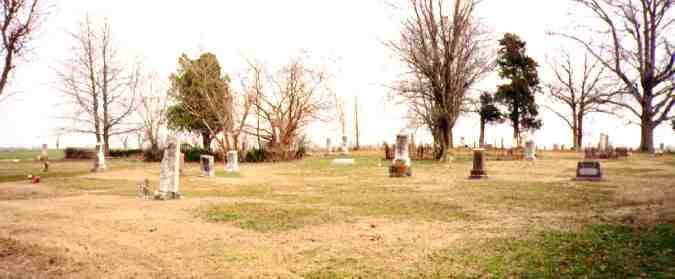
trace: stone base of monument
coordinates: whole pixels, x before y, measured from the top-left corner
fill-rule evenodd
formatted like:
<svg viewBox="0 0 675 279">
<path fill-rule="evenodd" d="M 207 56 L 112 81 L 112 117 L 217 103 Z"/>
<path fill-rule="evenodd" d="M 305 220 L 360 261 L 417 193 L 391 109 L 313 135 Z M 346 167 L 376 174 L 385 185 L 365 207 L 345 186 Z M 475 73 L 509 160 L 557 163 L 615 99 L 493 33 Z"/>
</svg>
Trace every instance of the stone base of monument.
<svg viewBox="0 0 675 279">
<path fill-rule="evenodd" d="M 470 174 L 469 179 L 484 179 L 489 178 L 484 170 L 471 170 Z"/>
<path fill-rule="evenodd" d="M 105 165 L 99 165 L 95 166 L 92 170 L 92 172 L 105 172 L 107 168 L 106 167 Z"/>
<path fill-rule="evenodd" d="M 163 200 L 161 201 L 170 200 L 177 200 L 182 198 L 182 196 L 180 193 L 172 192 L 162 192 L 156 191 L 154 194 L 154 199 L 157 200 Z"/>
<path fill-rule="evenodd" d="M 407 165 L 405 161 L 403 160 L 396 160 L 389 168 L 389 173 L 390 177 L 408 177 L 412 176 L 412 171 L 411 166 Z"/>
<path fill-rule="evenodd" d="M 573 180 L 580 181 L 600 181 L 604 180 L 600 162 L 596 161 L 583 161 L 578 163 L 577 170 L 576 178 Z"/>
<path fill-rule="evenodd" d="M 355 163 L 354 159 L 348 158 L 340 158 L 332 160 L 331 164 L 334 165 L 339 166 L 343 166 L 354 165 Z"/>
</svg>

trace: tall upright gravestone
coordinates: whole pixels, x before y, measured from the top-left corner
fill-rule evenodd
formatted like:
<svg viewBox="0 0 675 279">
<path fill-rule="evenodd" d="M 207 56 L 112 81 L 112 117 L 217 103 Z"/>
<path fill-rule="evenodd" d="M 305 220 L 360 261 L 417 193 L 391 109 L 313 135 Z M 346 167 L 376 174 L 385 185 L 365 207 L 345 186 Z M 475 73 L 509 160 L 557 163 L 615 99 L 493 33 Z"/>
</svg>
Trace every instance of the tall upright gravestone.
<svg viewBox="0 0 675 279">
<path fill-rule="evenodd" d="M 200 166 L 204 176 L 207 177 L 214 177 L 215 175 L 214 157 L 211 155 L 201 155 L 200 158 Z"/>
<path fill-rule="evenodd" d="M 102 172 L 106 171 L 107 167 L 105 161 L 105 155 L 104 146 L 102 143 L 98 142 L 96 145 L 96 159 L 94 165 L 93 172 Z"/>
<path fill-rule="evenodd" d="M 232 150 L 227 153 L 227 160 L 226 171 L 229 172 L 238 172 L 239 170 L 238 154 L 236 150 Z"/>
<path fill-rule="evenodd" d="M 43 172 L 48 172 L 49 169 L 48 146 L 47 144 L 43 144 L 41 154 L 39 159 L 43 164 Z"/>
<path fill-rule="evenodd" d="M 536 160 L 536 148 L 535 143 L 533 140 L 529 140 L 525 142 L 524 153 L 525 160 L 527 160 L 531 161 Z"/>
<path fill-rule="evenodd" d="M 473 158 L 473 169 L 471 170 L 469 178 L 472 179 L 482 179 L 487 178 L 487 176 L 484 168 L 485 166 L 485 149 L 480 148 L 478 149 L 474 149 Z"/>
<path fill-rule="evenodd" d="M 389 170 L 390 177 L 399 177 L 412 176 L 411 166 L 411 162 L 409 154 L 408 145 L 408 135 L 397 135 L 396 139 L 395 152 L 395 156 L 391 166 Z"/>
<path fill-rule="evenodd" d="M 161 163 L 159 190 L 155 197 L 157 199 L 165 200 L 170 199 L 179 199 L 181 195 L 179 191 L 180 177 L 180 162 L 181 156 L 178 139 L 170 138 L 165 149 Z"/>
</svg>

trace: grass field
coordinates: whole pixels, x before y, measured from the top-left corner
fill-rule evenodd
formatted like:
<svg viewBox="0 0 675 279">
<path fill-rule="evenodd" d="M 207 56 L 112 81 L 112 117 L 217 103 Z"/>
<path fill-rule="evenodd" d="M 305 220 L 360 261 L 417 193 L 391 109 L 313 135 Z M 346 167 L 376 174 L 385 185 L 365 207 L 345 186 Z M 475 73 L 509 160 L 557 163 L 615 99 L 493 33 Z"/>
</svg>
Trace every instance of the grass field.
<svg viewBox="0 0 675 279">
<path fill-rule="evenodd" d="M 24 150 L 19 150 L 8 152 L 10 151 L 0 151 L 0 161 L 5 160 L 36 160 L 37 157 L 41 155 L 41 149 L 22 149 Z M 59 160 L 64 158 L 63 150 L 49 149 L 48 152 L 50 159 L 55 160 Z"/>
<path fill-rule="evenodd" d="M 374 153 L 355 153 L 356 166 L 330 166 L 331 157 L 315 156 L 301 161 L 271 164 L 241 164 L 241 173 L 234 175 L 223 172 L 220 164 L 216 179 L 201 178 L 197 164 L 187 164 L 186 175 L 181 178 L 182 200 L 164 202 L 143 200 L 137 197 L 137 184 L 147 177 L 156 187 L 159 175 L 159 165 L 132 160 L 111 160 L 108 172 L 91 174 L 91 161 L 54 161 L 41 184 L 33 185 L 24 179 L 27 173 L 40 173 L 38 161 L 0 162 L 0 260 L 0 278 L 20 274 L 51 278 L 451 278 L 675 278 L 675 160 L 675 156 L 653 157 L 639 154 L 626 159 L 602 162 L 607 180 L 593 183 L 572 181 L 580 154 L 543 152 L 537 162 L 509 161 L 487 161 L 488 180 L 467 180 L 472 161 L 468 152 L 457 152 L 454 163 L 414 162 L 412 178 L 388 178 L 387 165 Z"/>
</svg>

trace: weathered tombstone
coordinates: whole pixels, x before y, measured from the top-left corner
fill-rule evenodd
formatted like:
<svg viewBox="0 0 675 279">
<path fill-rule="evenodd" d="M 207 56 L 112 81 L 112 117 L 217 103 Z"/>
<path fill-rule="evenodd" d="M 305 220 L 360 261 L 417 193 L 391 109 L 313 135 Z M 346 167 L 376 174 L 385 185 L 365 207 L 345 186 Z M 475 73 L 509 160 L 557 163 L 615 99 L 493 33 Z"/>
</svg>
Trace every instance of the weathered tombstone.
<svg viewBox="0 0 675 279">
<path fill-rule="evenodd" d="M 348 140 L 347 136 L 342 136 L 342 140 L 340 148 L 340 151 L 341 155 L 346 155 L 349 153 L 348 146 Z"/>
<path fill-rule="evenodd" d="M 535 142 L 532 140 L 527 140 L 524 147 L 524 154 L 525 160 L 531 160 L 529 161 L 536 160 L 536 149 Z"/>
<path fill-rule="evenodd" d="M 43 172 L 48 172 L 49 168 L 48 148 L 48 146 L 47 144 L 43 144 L 42 147 L 41 155 L 40 156 L 40 160 L 43 164 Z"/>
<path fill-rule="evenodd" d="M 237 172 L 239 171 L 238 154 L 236 150 L 232 150 L 227 153 L 227 160 L 226 171 L 229 172 Z"/>
<path fill-rule="evenodd" d="M 481 179 L 488 178 L 484 169 L 485 159 L 485 149 L 480 148 L 478 149 L 474 149 L 473 158 L 473 169 L 471 170 L 469 178 L 472 179 Z"/>
<path fill-rule="evenodd" d="M 578 163 L 577 169 L 576 176 L 575 180 L 584 181 L 599 181 L 603 179 L 603 175 L 600 163 L 599 161 L 583 161 Z"/>
<path fill-rule="evenodd" d="M 566 145 L 564 144 L 562 144 L 561 147 L 561 151 L 568 151 L 566 149 Z"/>
<path fill-rule="evenodd" d="M 104 145 L 100 142 L 96 144 L 96 158 L 94 166 L 92 172 L 103 172 L 107 169 L 105 161 Z"/>
<path fill-rule="evenodd" d="M 665 152 L 666 150 L 665 145 L 666 144 L 662 142 L 661 144 L 660 142 L 660 148 L 659 146 L 660 151 Z"/>
<path fill-rule="evenodd" d="M 560 145 L 558 144 L 554 144 L 553 147 L 553 151 L 560 151 Z"/>
<path fill-rule="evenodd" d="M 178 139 L 170 138 L 164 151 L 163 157 L 160 166 L 159 190 L 155 195 L 155 199 L 163 200 L 172 199 L 179 199 L 180 197 L 179 187 L 180 181 L 180 152 Z"/>
<path fill-rule="evenodd" d="M 203 173 L 203 176 L 208 177 L 215 177 L 214 158 L 212 155 L 201 155 L 200 158 L 200 163 L 201 169 Z"/>
<path fill-rule="evenodd" d="M 395 156 L 389 169 L 390 177 L 403 177 L 412 175 L 411 168 L 411 161 L 409 156 L 408 143 L 408 135 L 397 135 L 396 141 L 395 152 Z"/>
<path fill-rule="evenodd" d="M 180 160 L 179 158 L 180 164 L 180 176 L 185 175 L 185 153 L 182 153 L 181 151 L 180 156 Z"/>
<path fill-rule="evenodd" d="M 329 138 L 327 138 L 326 141 L 326 154 L 331 155 L 333 153 L 332 148 L 332 140 Z"/>
</svg>

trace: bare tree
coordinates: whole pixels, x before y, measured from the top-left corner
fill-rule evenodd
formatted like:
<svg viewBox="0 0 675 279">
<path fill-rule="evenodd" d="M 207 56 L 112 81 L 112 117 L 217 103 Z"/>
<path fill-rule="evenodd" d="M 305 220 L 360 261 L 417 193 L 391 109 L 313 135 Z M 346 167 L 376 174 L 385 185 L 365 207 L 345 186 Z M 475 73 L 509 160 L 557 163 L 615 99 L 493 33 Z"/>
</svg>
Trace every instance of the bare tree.
<svg viewBox="0 0 675 279">
<path fill-rule="evenodd" d="M 563 105 L 568 112 L 564 112 L 549 106 L 544 106 L 566 122 L 572 131 L 573 137 L 572 142 L 576 150 L 581 150 L 583 142 L 584 120 L 590 113 L 613 113 L 608 106 L 608 99 L 613 93 L 604 82 L 606 68 L 602 67 L 600 62 L 592 58 L 586 53 L 583 62 L 583 71 L 579 74 L 574 70 L 578 68 L 574 64 L 572 57 L 568 51 L 562 50 L 561 55 L 564 60 L 560 61 L 554 58 L 549 63 L 555 78 L 553 82 L 546 84 L 548 97 L 554 102 Z"/>
<path fill-rule="evenodd" d="M 675 104 L 675 36 L 672 35 L 675 22 L 673 11 L 675 4 L 674 0 L 570 0 L 588 9 L 593 14 L 595 21 L 587 26 L 593 39 L 582 38 L 582 32 L 568 33 L 555 33 L 580 44 L 611 73 L 623 86 L 609 102 L 628 111 L 638 119 L 641 127 L 641 151 L 654 151 L 653 136 L 654 129 L 664 122 L 675 118 L 670 113 Z"/>
<path fill-rule="evenodd" d="M 43 5 L 47 0 L 0 0 L 0 32 L 2 32 L 2 44 L 0 48 L 0 55 L 3 55 L 2 69 L 0 73 L 0 97 L 2 97 L 5 88 L 11 77 L 12 71 L 16 68 L 18 60 L 24 57 L 33 38 L 34 34 L 39 27 L 42 20 L 45 15 L 45 11 Z"/>
<path fill-rule="evenodd" d="M 399 83 L 393 90 L 399 99 L 408 104 L 411 113 L 427 125 L 431 131 L 435 141 L 437 160 L 447 157 L 447 150 L 453 146 L 452 129 L 461 113 L 465 113 L 469 89 L 489 73 L 493 67 L 492 59 L 493 55 L 487 48 L 488 38 L 477 20 L 473 15 L 480 0 L 455 0 L 453 6 L 447 7 L 445 0 L 409 0 L 409 5 L 413 12 L 412 16 L 403 21 L 400 40 L 388 42 L 388 45 L 408 67 L 410 71 L 404 82 Z"/>
<path fill-rule="evenodd" d="M 313 121 L 329 121 L 325 113 L 333 107 L 332 100 L 332 95 L 328 86 L 328 76 L 324 70 L 316 69 L 306 66 L 302 58 L 293 58 L 289 63 L 276 73 L 267 75 L 262 87 L 259 87 L 260 91 L 255 93 L 255 105 L 258 112 L 258 116 L 264 123 L 260 130 L 260 137 L 268 142 L 268 149 L 277 159 L 286 160 L 295 159 L 294 145 L 298 140 L 304 128 Z"/>
<path fill-rule="evenodd" d="M 137 89 L 140 78 L 139 64 L 129 65 L 123 62 L 113 41 L 110 26 L 106 20 L 100 25 L 95 25 L 88 16 L 84 21 L 79 24 L 79 31 L 70 34 L 75 42 L 71 52 L 73 56 L 63 62 L 57 73 L 60 79 L 60 88 L 68 103 L 73 107 L 71 112 L 65 118 L 73 122 L 72 126 L 64 130 L 71 132 L 90 134 L 95 134 L 97 142 L 103 142 L 107 153 L 109 149 L 110 137 L 129 133 L 136 130 L 138 126 L 125 122 L 137 107 Z"/>
<path fill-rule="evenodd" d="M 139 89 L 139 95 L 140 105 L 137 111 L 138 116 L 142 121 L 142 129 L 144 141 L 150 142 L 150 149 L 155 152 L 159 152 L 160 148 L 159 143 L 159 137 L 160 131 L 166 124 L 167 118 L 168 100 L 167 96 L 168 90 L 168 86 L 162 82 L 157 74 L 153 73 L 145 76 Z"/>
</svg>

